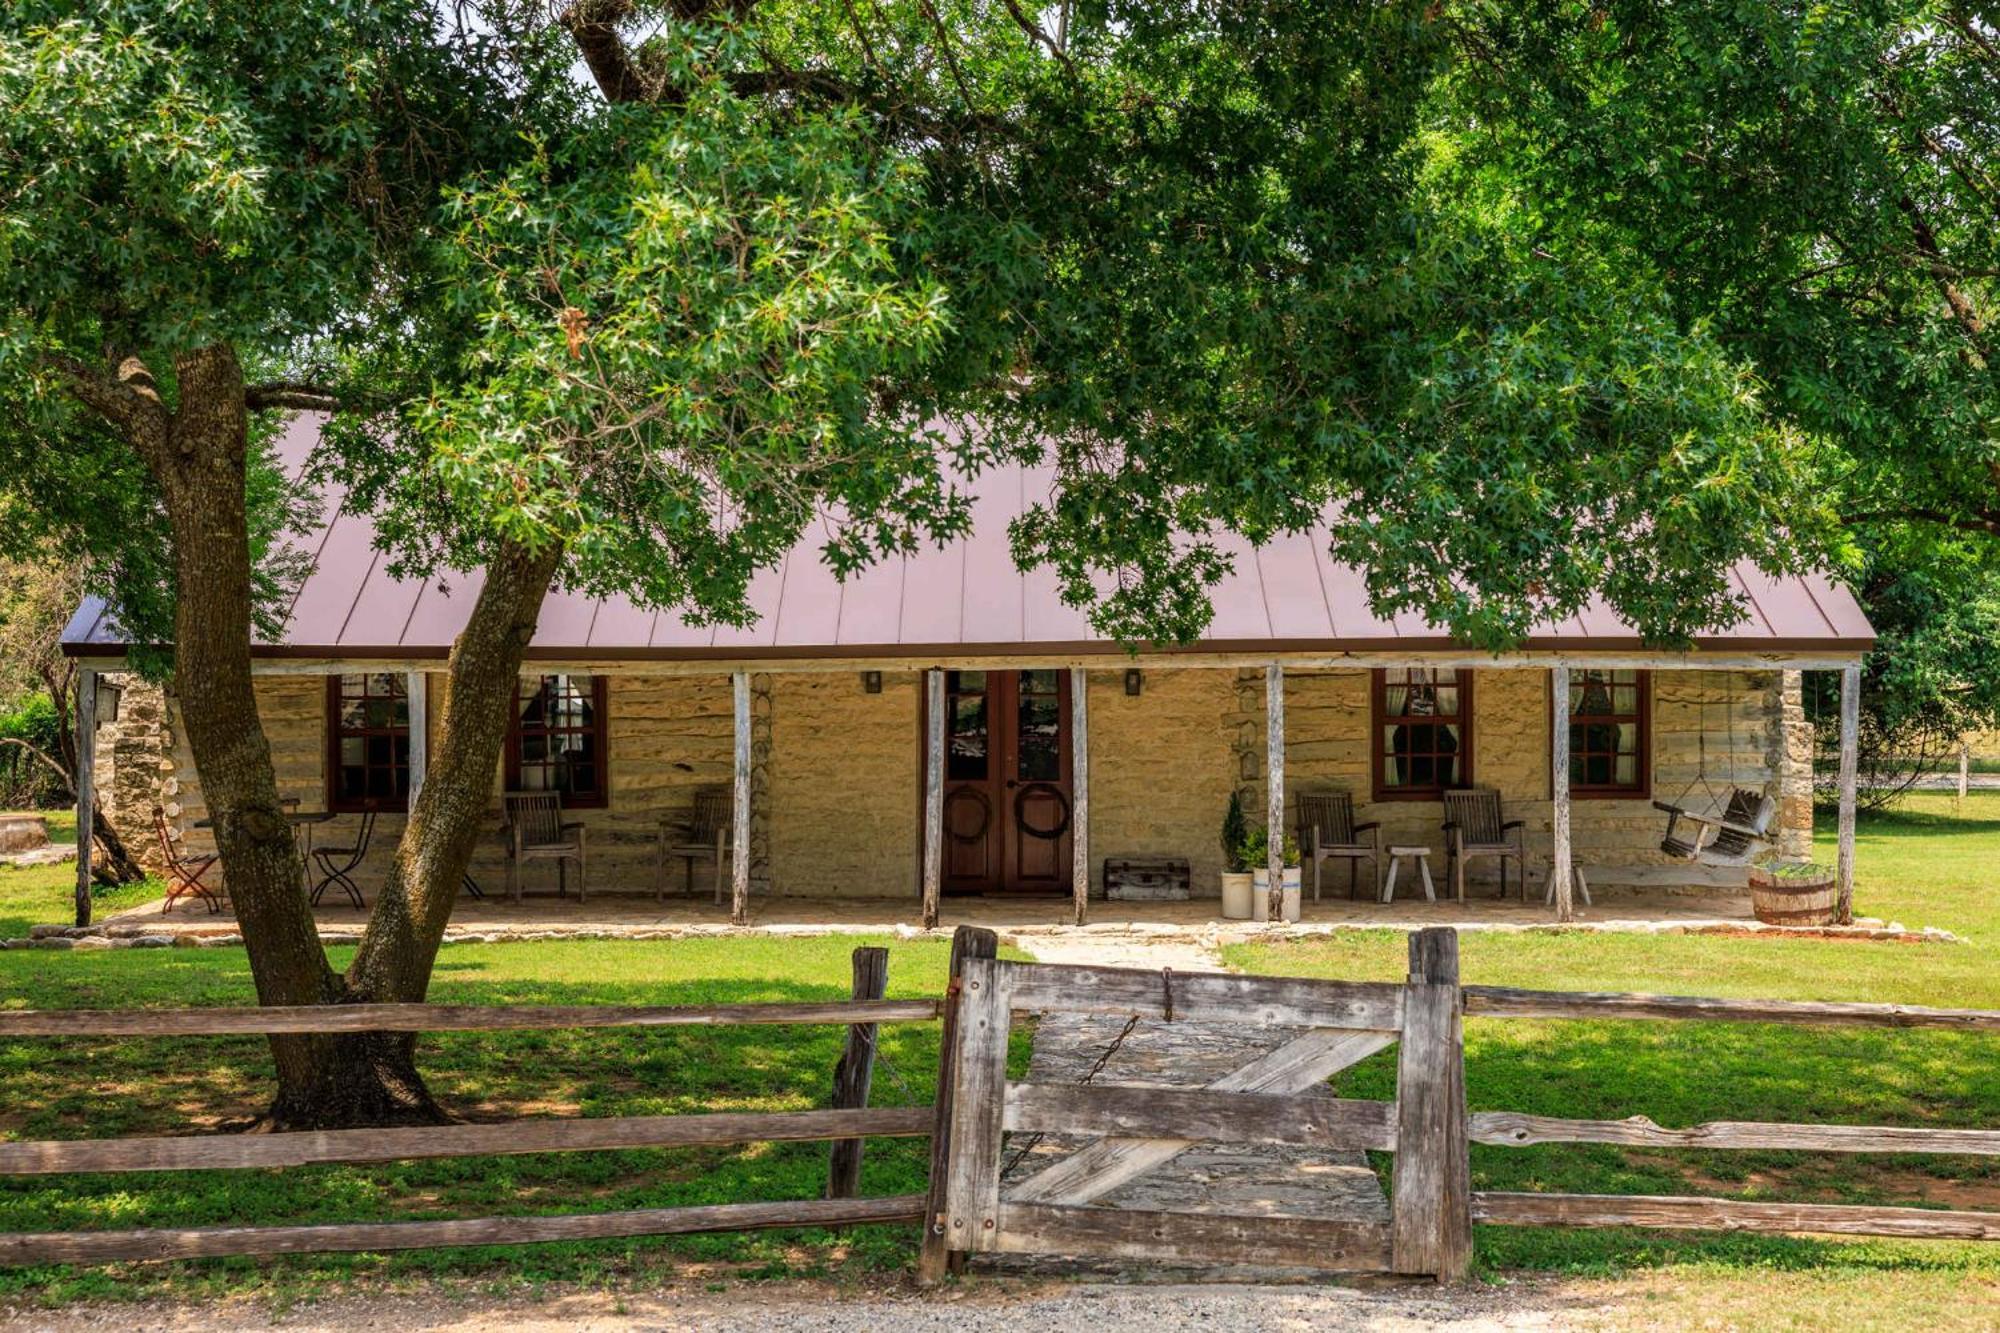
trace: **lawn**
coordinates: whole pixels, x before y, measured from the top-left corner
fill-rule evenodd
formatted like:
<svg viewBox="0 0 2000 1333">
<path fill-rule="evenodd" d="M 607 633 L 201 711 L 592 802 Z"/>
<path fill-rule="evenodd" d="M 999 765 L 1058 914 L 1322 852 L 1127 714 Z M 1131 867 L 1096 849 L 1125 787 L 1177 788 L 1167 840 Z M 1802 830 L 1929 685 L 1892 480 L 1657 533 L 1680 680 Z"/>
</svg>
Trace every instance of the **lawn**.
<svg viewBox="0 0 2000 1333">
<path fill-rule="evenodd" d="M 26 937 L 30 925 L 73 921 L 76 868 L 74 862 L 30 868 L 0 867 L 0 938 Z M 149 879 L 138 884 L 112 889 L 100 889 L 94 897 L 95 913 L 108 914 L 161 897 L 166 889 L 158 879 Z M 52 843 L 74 843 L 76 822 L 74 810 L 28 811 L 45 817 Z"/>
<path fill-rule="evenodd" d="M 1947 1032 L 1786 1028 L 1772 1025 L 1471 1020 L 1467 1025 L 1467 1083 L 1470 1108 L 1586 1118 L 1644 1115 L 1670 1127 L 1717 1119 L 2000 1128 L 2000 1037 Z M 1857 847 L 1857 909 L 1862 913 L 1959 932 L 1964 944 L 1927 944 L 1675 936 L 1468 933 L 1461 938 L 1462 972 L 1467 982 L 1544 988 L 1864 1000 L 2000 1008 L 2000 793 L 1973 793 L 1960 811 L 1949 794 L 1917 793 L 1891 811 L 1862 818 Z M 1733 1283 L 1793 1292 L 1796 1299 L 1761 1311 L 1764 1326 L 1826 1327 L 1830 1309 L 1857 1289 L 1823 1283 L 1840 1274 L 1934 1310 L 1933 1326 L 1954 1326 L 1976 1308 L 1978 1323 L 2000 1322 L 2000 1245 L 1484 1227 L 1477 1235 L 1477 1259 L 1484 1272 L 1524 1268 L 1591 1273 L 1659 1266 L 1702 1278 L 1686 1285 L 1687 1300 L 1710 1300 Z M 1633 1150 L 1589 1144 L 1473 1148 L 1474 1188 L 1615 1193 L 1701 1193 L 1750 1199 L 1923 1204 L 2000 1211 L 2000 1158 Z M 1232 948 L 1227 959 L 1246 971 L 1391 980 L 1405 971 L 1406 943 L 1388 932 L 1359 932 L 1326 939 Z M 1344 1095 L 1393 1096 L 1393 1058 L 1383 1055 L 1341 1077 Z M 1885 1326 L 1911 1326 L 1913 1309 L 1905 1304 Z M 1677 1286 L 1667 1283 L 1658 1293 L 1667 1319 Z M 1834 856 L 1830 831 L 1822 837 L 1821 858 Z"/>
</svg>

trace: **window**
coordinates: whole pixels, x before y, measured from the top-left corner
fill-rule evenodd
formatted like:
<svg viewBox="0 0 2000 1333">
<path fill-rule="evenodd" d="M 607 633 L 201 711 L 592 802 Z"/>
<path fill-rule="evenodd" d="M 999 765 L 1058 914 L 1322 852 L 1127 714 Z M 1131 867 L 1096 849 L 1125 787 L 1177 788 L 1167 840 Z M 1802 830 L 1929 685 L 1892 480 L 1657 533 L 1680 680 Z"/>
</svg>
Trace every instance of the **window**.
<svg viewBox="0 0 2000 1333">
<path fill-rule="evenodd" d="M 522 679 L 517 685 L 508 749 L 507 788 L 512 791 L 559 793 L 565 807 L 601 807 L 607 804 L 608 783 L 604 678 L 590 675 L 554 674 Z"/>
<path fill-rule="evenodd" d="M 1588 797 L 1644 797 L 1649 794 L 1648 673 L 1638 670 L 1572 669 L 1570 687 L 1571 732 L 1570 782 L 1573 795 Z"/>
<path fill-rule="evenodd" d="M 1471 675 L 1453 668 L 1385 668 L 1374 672 L 1372 739 L 1375 799 L 1437 799 L 1448 789 L 1470 784 Z"/>
<path fill-rule="evenodd" d="M 327 810 L 350 813 L 373 807 L 383 810 L 405 810 L 409 788 L 409 711 L 404 677 L 398 673 L 339 674 L 328 678 L 328 779 Z"/>
</svg>

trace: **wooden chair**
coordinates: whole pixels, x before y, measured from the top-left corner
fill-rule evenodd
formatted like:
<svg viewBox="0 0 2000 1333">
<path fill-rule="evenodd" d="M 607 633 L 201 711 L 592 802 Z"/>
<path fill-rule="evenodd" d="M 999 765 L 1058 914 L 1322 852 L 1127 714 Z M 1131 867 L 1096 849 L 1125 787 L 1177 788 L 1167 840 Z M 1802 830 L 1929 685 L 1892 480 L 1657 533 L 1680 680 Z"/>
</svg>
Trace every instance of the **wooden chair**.
<svg viewBox="0 0 2000 1333">
<path fill-rule="evenodd" d="M 1365 859 L 1371 863 L 1371 894 L 1381 874 L 1378 822 L 1355 823 L 1352 798 L 1347 792 L 1318 792 L 1299 795 L 1299 840 L 1305 857 L 1311 862 L 1313 901 L 1321 900 L 1322 863 L 1331 859 L 1344 859 L 1349 867 L 1350 901 L 1356 897 L 1359 863 Z"/>
<path fill-rule="evenodd" d="M 655 879 L 657 900 L 664 901 L 669 858 L 679 857 L 685 865 L 687 896 L 694 896 L 693 867 L 698 860 L 711 860 L 714 866 L 714 893 L 717 906 L 725 902 L 723 868 L 731 854 L 733 791 L 725 786 L 700 787 L 694 792 L 692 808 L 684 815 L 669 815 L 661 821 Z"/>
<path fill-rule="evenodd" d="M 1776 812 L 1776 802 L 1760 791 L 1734 787 L 1720 815 L 1695 812 L 1676 804 L 1654 801 L 1653 807 L 1669 814 L 1668 825 L 1660 844 L 1662 852 L 1680 859 L 1720 866 L 1746 865 L 1758 851 L 1769 844 L 1769 826 Z M 1678 825 L 1684 819 L 1692 826 L 1692 840 L 1679 834 Z M 1713 827 L 1713 839 L 1707 836 Z"/>
<path fill-rule="evenodd" d="M 556 860 L 558 867 L 558 892 L 566 895 L 566 864 L 573 860 L 578 868 L 578 902 L 584 901 L 586 894 L 586 868 L 585 827 L 582 823 L 562 821 L 558 793 L 508 793 L 503 797 L 507 819 L 504 832 L 508 842 L 507 887 L 512 901 L 521 901 L 521 865 L 528 860 Z"/>
<path fill-rule="evenodd" d="M 1521 884 L 1522 898 L 1526 901 L 1525 855 L 1520 835 L 1524 820 L 1503 821 L 1499 792 L 1488 789 L 1469 788 L 1447 791 L 1444 797 L 1447 819 L 1443 826 L 1448 854 L 1448 873 L 1457 901 L 1464 902 L 1466 866 L 1473 859 L 1498 859 L 1501 866 L 1501 898 L 1507 895 L 1507 863 L 1512 862 Z M 1510 832 L 1516 835 L 1511 842 L 1507 839 Z"/>
<path fill-rule="evenodd" d="M 152 811 L 156 835 L 158 839 L 168 882 L 168 890 L 162 910 L 165 915 L 181 897 L 194 896 L 206 904 L 212 914 L 221 911 L 222 897 L 220 891 L 204 883 L 203 878 L 219 861 L 219 855 L 185 856 L 171 835 L 163 808 L 156 806 Z"/>
<path fill-rule="evenodd" d="M 309 895 L 311 903 L 317 906 L 329 886 L 338 884 L 355 908 L 365 908 L 367 904 L 362 891 L 351 875 L 365 861 L 371 842 L 376 819 L 376 808 L 371 803 L 362 813 L 353 844 L 348 846 L 321 846 L 313 849 L 312 858 L 320 867 L 320 876 Z"/>
</svg>

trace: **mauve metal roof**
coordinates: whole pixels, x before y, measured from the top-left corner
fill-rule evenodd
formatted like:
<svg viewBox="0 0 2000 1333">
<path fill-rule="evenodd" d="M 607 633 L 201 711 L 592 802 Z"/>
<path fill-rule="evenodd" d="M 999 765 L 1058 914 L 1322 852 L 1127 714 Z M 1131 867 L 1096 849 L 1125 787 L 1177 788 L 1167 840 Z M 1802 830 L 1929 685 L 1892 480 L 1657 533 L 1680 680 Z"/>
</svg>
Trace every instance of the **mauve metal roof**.
<svg viewBox="0 0 2000 1333">
<path fill-rule="evenodd" d="M 676 614 L 559 592 L 548 597 L 529 653 L 535 658 L 723 659 L 932 656 L 1000 652 L 1026 655 L 1120 650 L 1059 599 L 1051 572 L 1017 570 L 1008 552 L 1007 522 L 1050 488 L 1053 470 L 1015 467 L 988 472 L 978 480 L 972 534 L 957 543 L 880 563 L 843 583 L 824 566 L 812 533 L 780 564 L 755 576 L 750 592 L 759 619 L 746 628 L 688 626 Z M 315 555 L 314 569 L 295 596 L 281 641 L 257 646 L 266 655 L 386 658 L 442 657 L 459 631 L 482 584 L 478 571 L 423 583 L 392 578 L 368 515 L 348 511 L 336 486 L 326 491 L 325 524 L 301 543 Z M 1380 618 L 1370 609 L 1361 574 L 1329 558 L 1323 533 L 1285 536 L 1258 548 L 1238 539 L 1223 543 L 1235 565 L 1213 594 L 1214 620 L 1197 650 L 1324 653 L 1459 647 L 1419 615 Z M 1851 593 L 1822 576 L 1772 577 L 1746 563 L 1731 572 L 1747 612 L 1741 622 L 1698 639 L 1703 649 L 1853 653 L 1872 645 L 1873 632 Z M 1634 630 L 1600 601 L 1572 617 L 1540 626 L 1527 644 L 1530 649 L 1617 650 L 1643 647 Z M 117 651 L 125 646 L 99 598 L 84 601 L 63 635 L 67 652 Z M 318 426 L 302 417 L 280 441 L 281 458 L 300 478 Z"/>
</svg>

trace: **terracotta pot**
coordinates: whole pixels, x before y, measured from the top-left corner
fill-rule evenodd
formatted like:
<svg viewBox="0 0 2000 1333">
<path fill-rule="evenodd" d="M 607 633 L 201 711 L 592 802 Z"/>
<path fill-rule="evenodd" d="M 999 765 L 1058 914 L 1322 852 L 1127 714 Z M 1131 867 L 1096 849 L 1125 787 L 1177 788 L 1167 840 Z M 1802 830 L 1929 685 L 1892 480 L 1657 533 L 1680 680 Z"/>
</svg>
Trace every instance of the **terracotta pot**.
<svg viewBox="0 0 2000 1333">
<path fill-rule="evenodd" d="M 1836 873 L 1831 870 L 1812 875 L 1779 877 L 1762 868 L 1752 866 L 1749 876 L 1753 913 L 1760 922 L 1777 925 L 1826 925 L 1835 923 L 1837 902 Z"/>
</svg>

